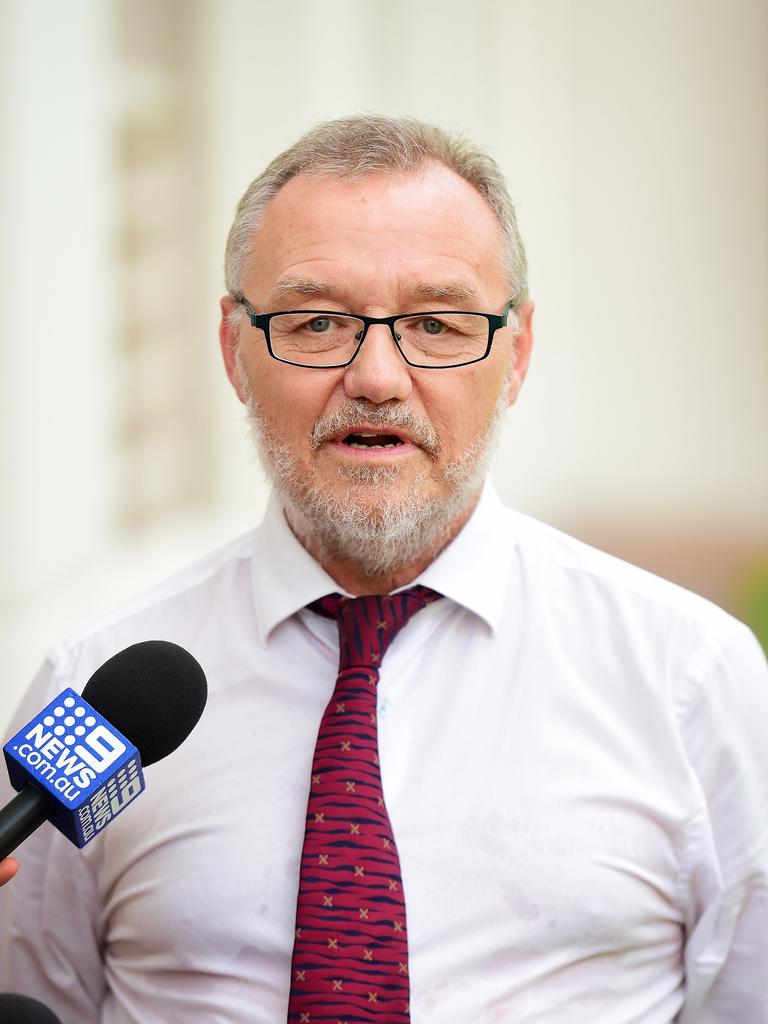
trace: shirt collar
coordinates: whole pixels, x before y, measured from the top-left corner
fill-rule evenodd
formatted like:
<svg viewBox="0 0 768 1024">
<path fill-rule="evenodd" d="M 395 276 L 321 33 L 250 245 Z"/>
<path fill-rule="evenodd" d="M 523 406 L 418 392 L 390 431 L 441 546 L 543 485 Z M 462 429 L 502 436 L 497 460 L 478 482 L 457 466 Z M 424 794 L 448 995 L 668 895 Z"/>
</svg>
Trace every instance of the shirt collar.
<svg viewBox="0 0 768 1024">
<path fill-rule="evenodd" d="M 481 617 L 494 632 L 499 628 L 508 582 L 509 563 L 512 540 L 503 507 L 491 482 L 487 480 L 477 506 L 458 535 L 414 582 L 430 587 Z M 343 591 L 301 544 L 288 526 L 277 495 L 272 492 L 264 519 L 256 531 L 251 566 L 251 573 L 259 639 L 263 646 L 272 632 L 280 623 L 325 594 Z"/>
<path fill-rule="evenodd" d="M 251 570 L 259 640 L 264 646 L 275 627 L 313 601 L 329 593 L 340 591 L 339 586 L 299 542 L 288 525 L 278 497 L 274 491 L 270 496 L 265 515 L 256 532 Z"/>
<path fill-rule="evenodd" d="M 510 519 L 490 479 L 486 479 L 485 485 L 477 505 L 469 519 L 457 536 L 424 571 L 415 582 L 428 586 L 466 608 L 483 619 L 495 634 L 500 625 L 509 584 L 509 573 L 515 545 Z"/>
</svg>

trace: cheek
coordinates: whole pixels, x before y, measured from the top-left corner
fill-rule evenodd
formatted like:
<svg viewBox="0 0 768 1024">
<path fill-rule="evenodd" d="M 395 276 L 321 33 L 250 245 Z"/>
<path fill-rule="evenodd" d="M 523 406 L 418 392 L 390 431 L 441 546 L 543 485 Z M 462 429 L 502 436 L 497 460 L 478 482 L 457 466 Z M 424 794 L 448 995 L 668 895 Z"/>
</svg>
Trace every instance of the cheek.
<svg viewBox="0 0 768 1024">
<path fill-rule="evenodd" d="M 272 411 L 270 419 L 282 441 L 286 442 L 292 449 L 302 455 L 309 450 L 309 440 L 316 417 L 312 415 L 306 404 L 295 404 L 286 400 L 281 401 L 276 396 L 271 403 Z"/>
<path fill-rule="evenodd" d="M 470 367 L 464 372 L 462 381 L 448 382 L 460 386 L 434 388 L 429 395 L 424 396 L 425 409 L 443 444 L 443 458 L 450 458 L 462 452 L 486 430 L 493 414 L 504 383 L 503 375 L 497 372 L 492 374 Z"/>
<path fill-rule="evenodd" d="M 318 377 L 312 370 L 304 370 L 276 364 L 277 373 L 271 367 L 258 378 L 258 389 L 255 393 L 267 423 L 280 439 L 298 452 L 307 452 L 309 448 L 309 439 L 315 423 L 327 408 L 337 382 L 326 377 Z"/>
</svg>

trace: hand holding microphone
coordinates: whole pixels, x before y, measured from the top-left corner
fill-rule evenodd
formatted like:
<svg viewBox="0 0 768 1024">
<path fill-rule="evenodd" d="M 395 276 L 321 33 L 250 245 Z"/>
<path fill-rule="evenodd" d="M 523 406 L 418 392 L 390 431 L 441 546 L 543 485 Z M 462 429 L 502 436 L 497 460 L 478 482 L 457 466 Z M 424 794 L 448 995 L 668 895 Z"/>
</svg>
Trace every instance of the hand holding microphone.
<svg viewBox="0 0 768 1024">
<path fill-rule="evenodd" d="M 171 642 L 154 640 L 135 644 L 112 657 L 93 674 L 80 696 L 72 689 L 65 690 L 7 743 L 4 749 L 11 784 L 20 792 L 0 813 L 0 884 L 14 876 L 17 865 L 8 855 L 47 819 L 79 847 L 85 845 L 144 789 L 142 768 L 161 759 L 182 743 L 202 715 L 208 693 L 204 672 L 189 652 Z"/>
</svg>

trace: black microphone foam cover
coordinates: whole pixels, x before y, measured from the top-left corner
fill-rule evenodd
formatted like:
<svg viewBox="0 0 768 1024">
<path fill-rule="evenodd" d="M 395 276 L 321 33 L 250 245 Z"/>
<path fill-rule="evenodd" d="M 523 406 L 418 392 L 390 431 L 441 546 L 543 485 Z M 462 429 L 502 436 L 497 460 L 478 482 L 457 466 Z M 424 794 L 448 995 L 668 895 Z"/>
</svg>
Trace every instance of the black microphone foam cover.
<svg viewBox="0 0 768 1024">
<path fill-rule="evenodd" d="M 14 994 L 0 994 L 0 1023 L 5 1024 L 61 1024 L 58 1017 L 49 1009 L 37 1000 L 26 996 Z"/>
<path fill-rule="evenodd" d="M 200 718 L 207 700 L 207 684 L 203 670 L 195 658 L 183 648 L 169 641 L 149 640 L 129 646 L 102 664 L 92 676 L 83 690 L 83 697 L 89 703 L 139 749 L 142 765 L 150 765 L 166 756 L 182 743 Z"/>
</svg>

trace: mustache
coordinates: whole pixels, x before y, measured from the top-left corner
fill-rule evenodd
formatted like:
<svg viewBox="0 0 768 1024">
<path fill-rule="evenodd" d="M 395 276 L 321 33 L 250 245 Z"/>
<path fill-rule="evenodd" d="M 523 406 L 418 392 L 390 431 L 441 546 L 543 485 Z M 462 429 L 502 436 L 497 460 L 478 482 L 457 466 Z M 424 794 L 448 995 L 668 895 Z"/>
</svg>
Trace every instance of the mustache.
<svg viewBox="0 0 768 1024">
<path fill-rule="evenodd" d="M 416 444 L 432 457 L 436 457 L 442 448 L 441 441 L 429 420 L 424 417 L 420 417 L 407 407 L 399 403 L 391 403 L 378 405 L 363 399 L 351 399 L 339 408 L 324 414 L 317 420 L 311 433 L 310 442 L 312 450 L 317 450 L 322 444 L 359 425 L 363 422 L 377 428 L 393 428 L 400 429 Z"/>
</svg>

